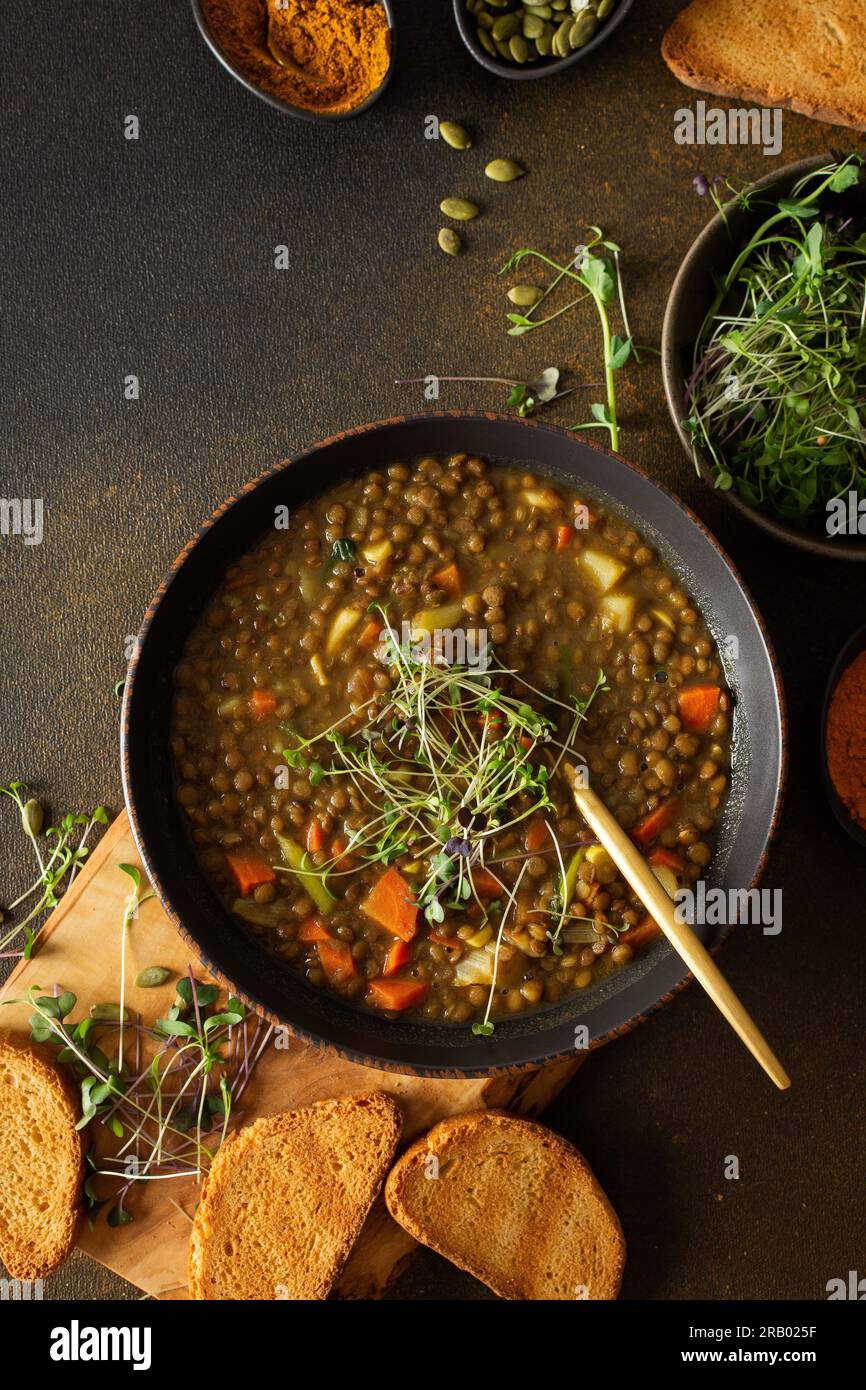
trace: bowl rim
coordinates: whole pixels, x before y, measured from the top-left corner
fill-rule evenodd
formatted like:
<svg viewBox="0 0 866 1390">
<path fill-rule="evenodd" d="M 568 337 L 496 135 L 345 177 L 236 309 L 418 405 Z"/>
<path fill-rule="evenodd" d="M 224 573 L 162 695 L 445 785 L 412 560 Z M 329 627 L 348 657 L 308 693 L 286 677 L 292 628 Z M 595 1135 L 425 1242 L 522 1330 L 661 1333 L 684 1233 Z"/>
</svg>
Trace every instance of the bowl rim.
<svg viewBox="0 0 866 1390">
<path fill-rule="evenodd" d="M 866 541 L 840 541 L 799 530 L 755 508 L 750 507 L 732 490 L 725 491 L 715 488 L 713 470 L 706 450 L 693 444 L 681 423 L 683 383 L 676 378 L 674 366 L 677 353 L 677 328 L 687 280 L 696 264 L 704 258 L 707 248 L 716 237 L 723 223 L 722 214 L 717 211 L 698 234 L 681 260 L 667 297 L 661 336 L 661 362 L 663 383 L 668 410 L 679 440 L 689 460 L 694 463 L 703 482 L 739 514 L 777 539 L 824 558 L 866 561 Z M 748 194 L 793 181 L 831 161 L 833 156 L 829 151 L 803 158 L 768 173 L 752 183 L 744 191 Z M 739 201 L 735 195 L 724 206 L 725 215 L 735 209 Z"/>
<path fill-rule="evenodd" d="M 837 792 L 830 773 L 826 747 L 827 724 L 831 702 L 837 686 L 843 674 L 860 653 L 866 650 L 866 623 L 852 633 L 839 651 L 833 663 L 825 687 L 819 724 L 819 751 L 824 787 L 830 807 L 838 823 L 859 846 L 866 849 L 866 830 L 857 824 Z"/>
<path fill-rule="evenodd" d="M 414 1060 L 409 1063 L 326 1038 L 287 1017 L 274 1014 L 230 979 L 179 917 L 146 842 L 139 818 L 130 767 L 130 715 L 136 696 L 136 679 L 146 639 L 165 597 L 184 563 L 225 514 L 279 473 L 314 458 L 317 453 L 350 437 L 374 434 L 395 426 L 424 427 L 433 419 L 502 423 L 580 443 L 605 458 L 612 458 L 670 499 L 709 543 L 729 572 L 748 608 L 766 653 L 772 677 L 772 696 L 778 721 L 778 772 L 766 834 L 749 888 L 755 887 L 763 873 L 778 828 L 787 783 L 788 763 L 787 707 L 777 656 L 762 615 L 734 563 L 704 523 L 680 497 L 630 460 L 560 427 L 498 411 L 438 410 L 403 416 L 394 416 L 350 428 L 325 437 L 265 469 L 211 511 L 170 566 L 149 605 L 138 634 L 126 676 L 121 713 L 120 744 L 123 792 L 135 844 L 149 879 L 166 916 L 210 975 L 258 1014 L 317 1050 L 387 1072 L 439 1078 L 465 1078 L 516 1074 L 575 1057 L 574 1044 L 567 1049 L 553 1043 L 552 1027 L 535 1033 L 532 1056 L 517 1062 L 459 1065 Z M 663 1007 L 694 979 L 678 964 L 677 977 L 650 1003 L 590 1040 L 589 1051 L 631 1031 Z M 710 950 L 714 956 L 738 924 L 728 922 L 719 927 Z M 528 439 L 527 456 L 533 452 Z"/>
<path fill-rule="evenodd" d="M 390 82 L 395 62 L 395 17 L 393 0 L 379 0 L 385 12 L 391 36 L 391 49 L 389 65 L 380 85 L 358 106 L 342 112 L 313 111 L 294 105 L 263 90 L 238 66 L 224 52 L 210 27 L 204 9 L 204 0 L 189 0 L 198 31 L 206 46 L 219 63 L 241 86 L 275 110 L 298 119 L 311 122 L 337 122 L 353 118 L 367 111 L 381 96 Z"/>
<path fill-rule="evenodd" d="M 471 26 L 465 0 L 453 0 L 453 8 L 456 25 L 465 46 L 476 61 L 488 71 L 495 75 L 518 81 L 533 80 L 551 76 L 566 70 L 600 46 L 618 25 L 632 7 L 633 0 L 618 0 L 616 9 L 603 23 L 599 31 L 589 43 L 564 58 L 537 64 L 520 65 L 507 63 L 486 53 L 476 41 Z"/>
</svg>

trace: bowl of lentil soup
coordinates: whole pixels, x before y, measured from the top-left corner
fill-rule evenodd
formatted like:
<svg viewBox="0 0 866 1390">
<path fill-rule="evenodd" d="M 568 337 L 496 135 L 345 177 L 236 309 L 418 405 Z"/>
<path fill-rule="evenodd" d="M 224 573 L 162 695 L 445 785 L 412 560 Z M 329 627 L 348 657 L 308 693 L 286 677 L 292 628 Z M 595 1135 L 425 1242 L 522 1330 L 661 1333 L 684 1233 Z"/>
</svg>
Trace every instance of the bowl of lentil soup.
<svg viewBox="0 0 866 1390">
<path fill-rule="evenodd" d="M 272 470 L 221 507 L 183 554 L 148 613 L 125 695 L 123 753 L 126 794 L 143 860 L 166 909 L 209 966 L 251 1003 L 301 1036 L 363 1061 L 424 1074 L 479 1074 L 569 1053 L 580 1024 L 594 1043 L 644 1015 L 683 982 L 684 969 L 573 809 L 561 771 L 562 757 L 576 758 L 671 892 L 698 882 L 748 888 L 760 871 L 781 795 L 784 758 L 781 691 L 760 619 L 725 556 L 685 506 L 630 465 L 559 430 L 510 418 L 457 412 L 392 421 L 343 434 Z M 738 660 L 728 661 L 729 633 L 737 634 Z M 753 753 L 752 731 L 761 728 L 760 758 Z"/>
</svg>

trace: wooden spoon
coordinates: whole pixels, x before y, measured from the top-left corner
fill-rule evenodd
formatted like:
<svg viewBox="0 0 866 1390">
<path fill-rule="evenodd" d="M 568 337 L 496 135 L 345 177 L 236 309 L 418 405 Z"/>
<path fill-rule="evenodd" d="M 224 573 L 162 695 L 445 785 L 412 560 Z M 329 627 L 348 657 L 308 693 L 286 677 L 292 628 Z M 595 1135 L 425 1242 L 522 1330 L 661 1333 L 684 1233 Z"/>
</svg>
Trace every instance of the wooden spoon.
<svg viewBox="0 0 866 1390">
<path fill-rule="evenodd" d="M 689 925 L 678 918 L 675 904 L 643 857 L 606 806 L 592 789 L 583 785 L 571 763 L 563 762 L 563 772 L 571 788 L 577 809 L 593 830 L 624 878 L 630 885 L 660 928 L 743 1042 L 779 1089 L 786 1089 L 791 1085 L 790 1079 L 772 1050 L 701 942 Z"/>
</svg>

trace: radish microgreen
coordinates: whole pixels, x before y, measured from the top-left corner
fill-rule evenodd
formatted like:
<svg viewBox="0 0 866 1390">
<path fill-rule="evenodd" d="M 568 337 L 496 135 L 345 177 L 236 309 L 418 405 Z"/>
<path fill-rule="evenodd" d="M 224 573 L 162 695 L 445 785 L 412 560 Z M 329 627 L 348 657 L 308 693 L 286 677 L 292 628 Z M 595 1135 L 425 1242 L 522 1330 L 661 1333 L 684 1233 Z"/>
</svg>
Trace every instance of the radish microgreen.
<svg viewBox="0 0 866 1390">
<path fill-rule="evenodd" d="M 29 794 L 29 789 L 23 781 L 17 779 L 0 788 L 0 794 L 12 800 L 18 808 L 22 830 L 32 846 L 39 872 L 34 882 L 9 905 L 10 912 L 32 900 L 26 916 L 0 937 L 0 953 L 30 957 L 39 929 L 31 926 L 35 919 L 57 906 L 64 891 L 69 887 L 89 853 L 88 840 L 95 826 L 107 826 L 108 816 L 105 807 L 99 806 L 91 813 L 70 813 L 44 831 L 45 845 L 39 844 L 45 817 L 41 804 Z M 23 938 L 10 953 L 6 950 L 22 933 Z"/>
</svg>

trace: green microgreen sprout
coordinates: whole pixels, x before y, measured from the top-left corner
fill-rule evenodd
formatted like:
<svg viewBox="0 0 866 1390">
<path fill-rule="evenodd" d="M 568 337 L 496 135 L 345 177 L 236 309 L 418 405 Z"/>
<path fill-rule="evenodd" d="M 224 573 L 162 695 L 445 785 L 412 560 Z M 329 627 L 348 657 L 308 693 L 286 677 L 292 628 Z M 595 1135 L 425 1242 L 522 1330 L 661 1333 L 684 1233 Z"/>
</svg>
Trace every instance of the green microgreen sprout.
<svg viewBox="0 0 866 1390">
<path fill-rule="evenodd" d="M 225 1137 L 233 1109 L 274 1029 L 248 1017 L 244 1004 L 232 997 L 222 1004 L 220 987 L 196 981 L 192 969 L 178 982 L 175 1001 L 151 1028 L 116 1004 L 97 1005 L 75 1024 L 69 1020 L 78 1003 L 75 995 L 56 986 L 50 995 L 33 985 L 25 996 L 2 1002 L 30 1006 L 31 1040 L 56 1047 L 57 1060 L 71 1071 L 80 1088 L 82 1113 L 77 1128 L 97 1125 L 105 1141 L 91 1147 L 88 1156 L 89 1174 L 84 1188 L 92 1220 L 105 1202 L 97 1189 L 96 1178 L 111 1179 L 120 1184 L 106 1218 L 110 1226 L 126 1225 L 134 1218 L 124 1204 L 127 1193 L 137 1182 L 192 1178 L 200 1180 Z M 125 1049 L 115 1052 L 111 1035 L 127 1022 Z M 124 907 L 124 929 L 131 918 L 129 905 Z"/>
<path fill-rule="evenodd" d="M 563 265 L 535 248 L 525 247 L 515 252 L 499 274 L 512 272 L 528 257 L 534 258 L 555 272 L 554 277 L 537 303 L 524 313 L 508 312 L 509 336 L 520 336 L 545 326 L 589 297 L 593 302 L 601 324 L 606 401 L 593 404 L 590 408 L 591 419 L 572 427 L 576 430 L 607 429 L 612 449 L 618 449 L 620 435 L 616 404 L 615 373 L 622 368 L 633 354 L 638 361 L 629 327 L 621 281 L 619 256 L 621 247 L 605 236 L 599 227 L 589 227 L 589 241 L 580 248 L 572 261 Z M 539 310 L 563 281 L 574 282 L 582 287 L 582 293 L 551 313 L 539 318 Z M 608 308 L 617 297 L 626 337 L 613 333 Z"/>
<path fill-rule="evenodd" d="M 804 175 L 787 198 L 768 203 L 766 217 L 736 255 L 715 296 L 697 336 L 689 379 L 686 383 L 684 425 L 695 447 L 709 452 L 717 489 L 734 491 L 747 505 L 765 510 L 788 524 L 804 527 L 825 514 L 832 500 L 852 492 L 866 498 L 866 238 L 862 222 L 852 222 L 843 204 L 832 201 L 859 181 L 864 157 L 854 154 Z"/>
<path fill-rule="evenodd" d="M 391 672 L 392 685 L 386 696 L 375 697 L 308 740 L 294 733 L 283 755 L 291 768 L 306 769 L 311 781 L 347 777 L 371 814 L 365 825 L 352 831 L 345 854 L 385 866 L 410 854 L 419 871 L 426 860 L 427 869 L 416 890 L 416 900 L 430 926 L 443 922 L 447 911 L 477 905 L 485 922 L 490 913 L 475 885 L 474 872 L 480 868 L 497 877 L 487 858 L 494 838 L 541 813 L 553 811 L 548 785 L 598 693 L 608 688 L 600 671 L 590 695 L 561 700 L 534 687 L 516 672 L 490 659 L 484 667 L 449 663 L 400 639 L 383 606 L 373 605 L 383 618 L 382 655 Z M 340 854 L 317 866 L 305 863 L 304 872 L 318 876 L 325 887 L 354 869 L 342 868 Z M 340 726 L 364 711 L 367 721 L 351 739 Z M 330 745 L 330 766 L 310 755 L 323 744 Z M 542 714 L 529 701 L 534 697 L 551 712 Z M 508 888 L 498 879 L 504 897 Z"/>
<path fill-rule="evenodd" d="M 472 1032 L 477 1036 L 491 1036 L 494 1031 L 494 1024 L 490 1016 L 492 1011 L 495 993 L 502 939 L 508 915 L 514 905 L 521 882 L 529 864 L 526 860 L 522 866 L 503 911 L 496 938 L 492 976 L 485 1013 L 483 1020 L 472 1025 Z"/>
<path fill-rule="evenodd" d="M 33 900 L 27 915 L 0 937 L 0 953 L 23 956 L 29 960 L 38 932 L 31 925 L 35 919 L 57 906 L 63 893 L 73 881 L 89 852 L 88 839 L 96 825 L 107 826 L 108 816 L 105 807 L 99 806 L 90 814 L 82 812 L 65 814 L 57 825 L 53 825 L 44 831 L 45 845 L 39 844 L 44 822 L 44 811 L 39 801 L 31 796 L 27 784 L 16 778 L 8 784 L 0 786 L 0 794 L 12 800 L 18 808 L 22 830 L 30 843 L 37 861 L 38 873 L 33 883 L 8 906 L 13 911 L 29 900 Z M 6 950 L 22 932 L 23 939 L 11 953 Z"/>
<path fill-rule="evenodd" d="M 328 578 L 337 562 L 353 562 L 356 558 L 356 543 L 350 538 L 340 538 L 333 542 L 331 552 L 323 573 L 323 579 Z"/>
<path fill-rule="evenodd" d="M 126 950 L 127 930 L 131 922 L 137 917 L 140 907 L 155 896 L 152 890 L 148 889 L 142 895 L 141 888 L 141 872 L 136 865 L 121 863 L 117 867 L 132 880 L 133 886 L 125 902 L 121 925 L 120 993 L 118 1041 L 118 1068 L 122 1068 L 125 1012 Z"/>
<path fill-rule="evenodd" d="M 539 405 L 544 405 L 563 398 L 576 390 L 575 386 L 559 390 L 560 370 L 555 367 L 546 367 L 539 377 L 531 381 L 526 381 L 494 376 L 459 376 L 455 375 L 435 376 L 437 382 L 462 382 L 501 385 L 509 388 L 505 404 L 516 409 L 519 416 L 525 418 L 535 413 Z M 396 379 L 394 385 L 426 384 L 430 377 Z M 586 387 L 600 383 L 586 383 Z"/>
</svg>

